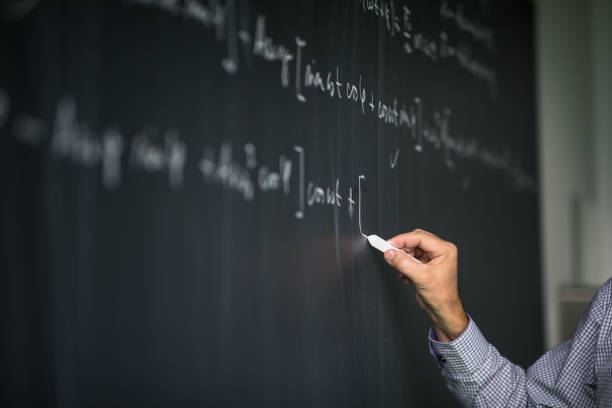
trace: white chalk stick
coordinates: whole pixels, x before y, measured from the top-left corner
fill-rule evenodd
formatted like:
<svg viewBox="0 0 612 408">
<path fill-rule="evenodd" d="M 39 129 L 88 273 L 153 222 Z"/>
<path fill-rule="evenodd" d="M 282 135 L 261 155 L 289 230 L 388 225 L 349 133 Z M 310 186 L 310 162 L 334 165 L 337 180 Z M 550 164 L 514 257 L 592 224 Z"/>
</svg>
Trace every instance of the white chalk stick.
<svg viewBox="0 0 612 408">
<path fill-rule="evenodd" d="M 406 253 L 398 248 L 392 245 L 388 242 L 380 237 L 374 234 L 373 234 L 366 237 L 370 245 L 375 248 L 384 253 L 385 252 L 391 249 L 397 250 Z M 422 263 L 422 262 L 410 255 L 406 254 L 412 258 L 417 262 Z"/>
</svg>

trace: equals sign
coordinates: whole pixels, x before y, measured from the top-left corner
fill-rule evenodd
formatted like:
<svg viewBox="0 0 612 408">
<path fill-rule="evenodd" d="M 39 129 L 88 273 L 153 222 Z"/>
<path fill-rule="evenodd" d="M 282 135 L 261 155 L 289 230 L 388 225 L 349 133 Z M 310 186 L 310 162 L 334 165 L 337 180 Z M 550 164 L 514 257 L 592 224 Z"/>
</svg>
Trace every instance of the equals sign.
<svg viewBox="0 0 612 408">
<path fill-rule="evenodd" d="M 240 30 L 238 33 L 238 38 L 244 43 L 248 44 L 251 42 L 251 38 L 250 34 L 246 31 L 244 30 Z"/>
</svg>

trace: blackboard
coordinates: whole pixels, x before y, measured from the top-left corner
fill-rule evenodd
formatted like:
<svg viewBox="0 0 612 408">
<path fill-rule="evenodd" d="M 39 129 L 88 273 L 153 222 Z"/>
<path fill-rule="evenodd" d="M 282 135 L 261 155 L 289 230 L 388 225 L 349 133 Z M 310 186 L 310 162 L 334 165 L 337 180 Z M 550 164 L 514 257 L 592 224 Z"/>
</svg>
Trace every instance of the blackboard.
<svg viewBox="0 0 612 408">
<path fill-rule="evenodd" d="M 1 297 L 1 406 L 107 407 L 112 406 L 394 407 L 454 406 L 427 346 L 428 319 L 415 302 L 411 287 L 403 285 L 377 251 L 367 246 L 359 231 L 387 237 L 419 227 L 432 231 L 459 246 L 460 291 L 466 308 L 490 341 L 515 362 L 527 367 L 542 351 L 537 160 L 535 129 L 533 4 L 526 1 L 377 0 L 288 2 L 227 0 L 35 1 L 3 1 L 0 43 Z"/>
</svg>

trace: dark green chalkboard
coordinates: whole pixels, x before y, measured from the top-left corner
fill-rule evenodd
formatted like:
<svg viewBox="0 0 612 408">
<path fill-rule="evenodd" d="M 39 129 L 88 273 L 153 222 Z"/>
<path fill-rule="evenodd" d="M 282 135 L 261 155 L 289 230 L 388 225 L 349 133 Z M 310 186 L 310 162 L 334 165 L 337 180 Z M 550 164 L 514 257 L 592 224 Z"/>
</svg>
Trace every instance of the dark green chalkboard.
<svg viewBox="0 0 612 408">
<path fill-rule="evenodd" d="M 525 367 L 542 352 L 537 161 L 535 129 L 533 5 L 526 1 L 365 0 L 361 1 L 19 1 L 3 1 L 0 31 L 0 307 L 0 405 L 43 407 L 185 406 L 314 407 L 415 407 L 455 405 L 427 348 L 428 319 L 417 306 L 412 293 L 359 234 L 359 205 L 363 232 L 388 237 L 420 226 L 452 241 L 460 248 L 460 288 L 466 309 L 501 352 Z"/>
</svg>

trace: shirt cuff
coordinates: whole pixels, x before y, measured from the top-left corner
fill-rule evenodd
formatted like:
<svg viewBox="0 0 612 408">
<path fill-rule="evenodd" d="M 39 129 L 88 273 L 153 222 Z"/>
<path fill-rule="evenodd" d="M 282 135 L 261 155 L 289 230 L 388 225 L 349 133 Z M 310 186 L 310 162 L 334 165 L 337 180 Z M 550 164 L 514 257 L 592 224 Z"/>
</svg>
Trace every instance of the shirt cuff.
<svg viewBox="0 0 612 408">
<path fill-rule="evenodd" d="M 480 367 L 488 352 L 489 345 L 472 318 L 468 315 L 469 322 L 467 327 L 459 337 L 450 342 L 439 342 L 432 327 L 429 334 L 429 347 L 431 353 L 437 361 L 444 374 L 450 376 L 466 375 L 473 372 Z"/>
</svg>

